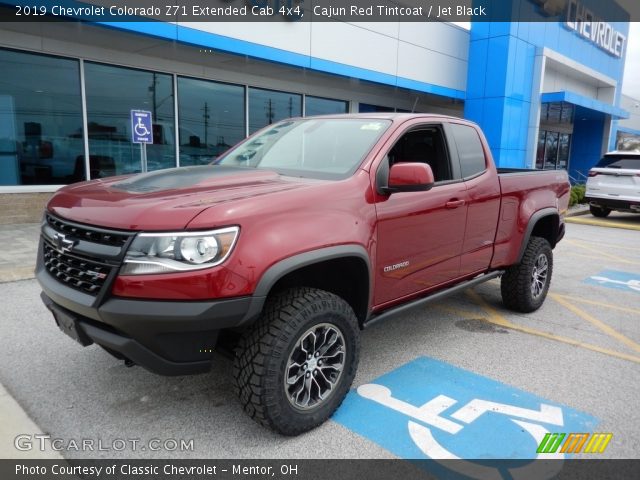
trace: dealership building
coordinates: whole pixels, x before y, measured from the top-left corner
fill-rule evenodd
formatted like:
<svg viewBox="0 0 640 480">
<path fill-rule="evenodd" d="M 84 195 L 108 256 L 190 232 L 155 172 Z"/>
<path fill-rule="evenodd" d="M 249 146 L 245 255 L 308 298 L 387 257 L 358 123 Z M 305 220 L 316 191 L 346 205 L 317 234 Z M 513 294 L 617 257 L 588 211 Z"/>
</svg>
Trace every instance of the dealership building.
<svg viewBox="0 0 640 480">
<path fill-rule="evenodd" d="M 2 23 L 0 32 L 0 224 L 36 221 L 47 198 L 62 185 L 83 180 L 155 169 L 207 163 L 240 140 L 264 126 L 287 117 L 353 112 L 432 112 L 468 118 L 482 126 L 498 166 L 568 170 L 573 183 L 583 183 L 590 167 L 608 150 L 640 146 L 640 102 L 622 95 L 621 89 L 629 27 L 629 22 L 603 22 L 602 35 L 588 31 L 595 25 L 559 14 L 557 21 L 521 22 L 472 22 L 469 30 L 445 22 L 373 22 L 369 23 L 286 21 L 264 23 L 74 22 Z M 132 142 L 131 110 L 151 111 L 153 144 L 146 147 L 146 163 L 142 160 L 140 144 Z M 522 7 L 537 12 L 539 2 L 522 0 Z"/>
</svg>

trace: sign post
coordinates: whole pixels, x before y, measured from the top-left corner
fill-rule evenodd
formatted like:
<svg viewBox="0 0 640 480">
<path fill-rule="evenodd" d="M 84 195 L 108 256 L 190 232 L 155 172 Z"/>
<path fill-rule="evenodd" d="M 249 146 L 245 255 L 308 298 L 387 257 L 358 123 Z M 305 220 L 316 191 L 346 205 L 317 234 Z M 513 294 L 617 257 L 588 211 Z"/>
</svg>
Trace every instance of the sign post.
<svg viewBox="0 0 640 480">
<path fill-rule="evenodd" d="M 141 172 L 147 172 L 147 159 L 146 144 L 153 144 L 152 121 L 152 115 L 150 111 L 138 110 L 131 110 L 130 114 L 131 118 L 131 129 L 132 143 L 136 143 L 141 144 Z"/>
</svg>

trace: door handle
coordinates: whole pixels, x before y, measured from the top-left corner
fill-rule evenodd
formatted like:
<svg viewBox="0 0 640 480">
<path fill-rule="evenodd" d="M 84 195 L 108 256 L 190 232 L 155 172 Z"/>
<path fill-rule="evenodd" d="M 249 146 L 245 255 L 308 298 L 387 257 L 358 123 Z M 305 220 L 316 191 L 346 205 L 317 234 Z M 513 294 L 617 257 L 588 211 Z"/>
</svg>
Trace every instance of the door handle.
<svg viewBox="0 0 640 480">
<path fill-rule="evenodd" d="M 465 200 L 462 200 L 452 199 L 445 204 L 445 207 L 449 209 L 454 209 L 465 205 Z"/>
</svg>

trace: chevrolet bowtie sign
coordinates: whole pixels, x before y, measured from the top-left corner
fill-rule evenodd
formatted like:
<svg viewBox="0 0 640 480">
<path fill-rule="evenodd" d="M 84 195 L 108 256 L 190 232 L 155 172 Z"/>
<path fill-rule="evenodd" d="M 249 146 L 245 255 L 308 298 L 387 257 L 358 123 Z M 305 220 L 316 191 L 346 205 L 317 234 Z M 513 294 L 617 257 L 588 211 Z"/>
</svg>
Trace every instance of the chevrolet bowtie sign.
<svg viewBox="0 0 640 480">
<path fill-rule="evenodd" d="M 578 0 L 532 0 L 541 7 L 540 8 L 543 14 L 549 16 L 564 15 L 563 25 L 568 29 L 573 31 L 586 40 L 594 44 L 601 49 L 618 58 L 623 57 L 626 40 L 626 36 L 617 30 L 609 23 L 604 21 L 582 2 Z"/>
</svg>

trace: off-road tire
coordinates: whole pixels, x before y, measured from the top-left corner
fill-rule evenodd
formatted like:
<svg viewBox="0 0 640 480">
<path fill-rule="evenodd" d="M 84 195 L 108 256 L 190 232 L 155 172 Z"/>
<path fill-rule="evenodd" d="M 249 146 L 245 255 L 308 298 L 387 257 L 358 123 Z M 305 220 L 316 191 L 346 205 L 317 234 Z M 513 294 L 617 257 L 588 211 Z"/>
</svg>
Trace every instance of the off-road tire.
<svg viewBox="0 0 640 480">
<path fill-rule="evenodd" d="M 592 205 L 590 205 L 589 210 L 590 208 L 590 213 L 594 216 L 600 218 L 604 218 L 608 216 L 611 212 L 611 209 L 606 208 Z"/>
<path fill-rule="evenodd" d="M 512 310 L 524 313 L 534 312 L 543 304 L 547 294 L 551 280 L 553 267 L 553 256 L 551 246 L 546 239 L 539 237 L 531 237 L 525 251 L 521 262 L 508 268 L 501 278 L 501 293 L 503 302 L 506 307 Z M 532 290 L 532 286 L 534 279 L 534 268 L 541 255 L 546 256 L 547 268 L 547 273 L 543 287 L 537 297 Z"/>
<path fill-rule="evenodd" d="M 247 414 L 260 424 L 284 435 L 293 436 L 315 428 L 328 419 L 342 403 L 354 378 L 358 362 L 360 345 L 358 321 L 350 305 L 338 296 L 322 290 L 310 288 L 296 288 L 286 290 L 267 300 L 262 316 L 255 324 L 242 335 L 236 348 L 233 372 L 236 384 L 236 392 Z M 329 324 L 340 331 L 344 340 L 345 357 L 342 372 L 331 394 L 317 406 L 308 410 L 295 409 L 285 392 L 285 372 L 292 353 L 301 338 L 311 328 L 321 324 Z"/>
</svg>

